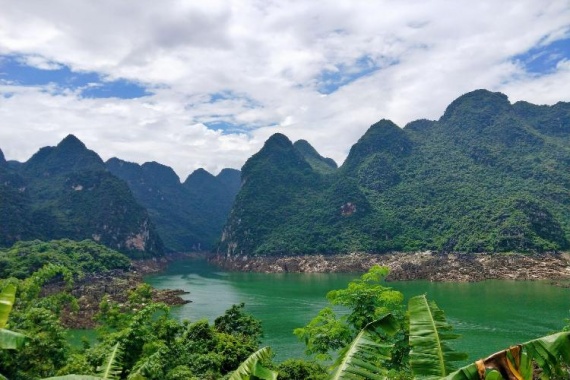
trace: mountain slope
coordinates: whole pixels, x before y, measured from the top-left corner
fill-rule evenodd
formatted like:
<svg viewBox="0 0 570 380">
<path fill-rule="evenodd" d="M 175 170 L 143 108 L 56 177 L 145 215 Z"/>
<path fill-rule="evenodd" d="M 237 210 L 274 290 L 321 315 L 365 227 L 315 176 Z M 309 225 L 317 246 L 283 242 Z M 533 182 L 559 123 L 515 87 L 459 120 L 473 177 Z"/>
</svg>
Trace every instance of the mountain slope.
<svg viewBox="0 0 570 380">
<path fill-rule="evenodd" d="M 183 183 L 171 168 L 155 162 L 150 162 L 140 165 L 113 158 L 105 163 L 109 171 L 126 182 L 135 197 L 140 204 L 146 207 L 168 251 L 185 252 L 195 250 L 209 250 L 219 237 L 234 199 L 239 189 L 240 183 L 240 172 L 232 169 L 225 169 L 216 177 L 202 169 L 195 170 Z"/>
<path fill-rule="evenodd" d="M 293 145 L 297 150 L 303 157 L 311 166 L 315 171 L 322 173 L 330 173 L 335 171 L 338 167 L 335 161 L 330 158 L 326 158 L 320 155 L 314 148 L 310 143 L 305 140 L 297 140 Z"/>
<path fill-rule="evenodd" d="M 570 245 L 570 104 L 560 103 L 553 106 L 538 106 L 523 102 L 512 105 L 504 94 L 478 90 L 462 96 L 452 102 L 438 121 L 418 120 L 402 129 L 387 119 L 374 124 L 352 148 L 346 160 L 338 170 L 323 177 L 283 135 L 271 137 L 261 151 L 248 160 L 243 169 L 243 184 L 226 227 L 220 250 L 229 254 L 338 253 L 357 251 L 382 252 L 393 250 L 410 251 L 425 249 L 449 251 L 539 251 L 569 249 Z"/>
<path fill-rule="evenodd" d="M 15 165 L 17 172 L 13 169 L 13 173 L 20 182 L 11 189 L 17 188 L 21 198 L 6 203 L 22 211 L 22 216 L 12 219 L 7 213 L 0 216 L 2 225 L 14 219 L 21 220 L 25 227 L 21 235 L 15 236 L 3 232 L 5 243 L 23 239 L 50 240 L 64 238 L 76 240 L 92 239 L 111 248 L 120 250 L 134 257 L 149 257 L 163 254 L 163 246 L 145 209 L 136 202 L 126 184 L 108 172 L 99 156 L 94 152 L 89 150 L 75 136 L 69 135 L 55 147 L 46 147 L 41 149 L 22 165 Z"/>
</svg>

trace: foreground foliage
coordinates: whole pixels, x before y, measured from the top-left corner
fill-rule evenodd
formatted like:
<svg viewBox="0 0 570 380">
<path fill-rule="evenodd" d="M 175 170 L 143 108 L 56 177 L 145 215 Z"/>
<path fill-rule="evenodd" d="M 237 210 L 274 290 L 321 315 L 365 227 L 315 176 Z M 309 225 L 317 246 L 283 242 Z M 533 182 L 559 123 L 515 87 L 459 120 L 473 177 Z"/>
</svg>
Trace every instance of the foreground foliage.
<svg viewBox="0 0 570 380">
<path fill-rule="evenodd" d="M 260 323 L 245 312 L 245 304 L 234 305 L 211 324 L 205 320 L 180 322 L 170 316 L 168 306 L 151 302 L 147 285 L 133 291 L 126 308 L 107 299 L 102 302 L 98 318 L 101 323 L 97 342 L 84 342 L 82 349 L 72 349 L 58 320 L 58 313 L 70 300 L 64 293 L 39 298 L 42 285 L 54 278 L 61 278 L 71 283 L 74 274 L 65 266 L 47 265 L 25 280 L 7 279 L 0 281 L 0 379 L 22 380 L 27 379 L 76 380 L 103 380 L 107 379 L 154 380 L 219 379 L 244 380 L 303 379 L 307 380 L 340 379 L 399 379 L 491 380 L 500 379 L 532 380 L 538 376 L 543 379 L 567 379 L 570 375 L 570 331 L 554 334 L 511 347 L 458 369 L 454 368 L 454 362 L 466 359 L 466 355 L 453 350 L 451 343 L 457 337 L 441 309 L 423 295 L 412 297 L 405 309 L 402 294 L 384 286 L 382 281 L 388 272 L 387 268 L 376 266 L 343 289 L 331 291 L 327 296 L 332 306 L 324 309 L 305 327 L 294 332 L 307 344 L 307 351 L 322 362 L 292 359 L 279 364 L 273 363 L 270 348 L 258 348 L 262 332 Z M 333 355 L 337 357 L 330 368 L 325 369 Z M 332 307 L 345 309 L 338 317 Z"/>
</svg>

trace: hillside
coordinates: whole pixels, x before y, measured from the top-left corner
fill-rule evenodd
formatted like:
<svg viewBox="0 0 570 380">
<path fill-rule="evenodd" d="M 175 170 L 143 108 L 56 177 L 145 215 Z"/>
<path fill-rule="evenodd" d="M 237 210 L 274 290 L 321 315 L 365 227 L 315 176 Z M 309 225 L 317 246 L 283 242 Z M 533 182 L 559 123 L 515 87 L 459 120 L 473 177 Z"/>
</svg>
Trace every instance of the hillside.
<svg viewBox="0 0 570 380">
<path fill-rule="evenodd" d="M 346 160 L 339 169 L 324 170 L 307 157 L 307 150 L 279 134 L 272 136 L 261 150 L 247 161 L 242 170 L 243 184 L 224 230 L 219 251 L 228 254 L 285 254 L 407 251 L 426 250 L 475 252 L 519 251 L 523 252 L 563 250 L 570 247 L 570 103 L 559 103 L 553 106 L 539 106 L 524 102 L 510 103 L 505 95 L 479 89 L 460 97 L 450 104 L 438 121 L 418 120 L 400 128 L 389 120 L 382 120 L 372 126 L 351 149 Z"/>
<path fill-rule="evenodd" d="M 26 162 L 22 164 L 8 164 L 4 162 L 0 164 L 1 190 L 3 198 L 0 216 L 0 244 L 7 246 L 19 240 L 51 240 L 63 238 L 77 240 L 91 239 L 108 247 L 122 251 L 133 257 L 150 257 L 164 254 L 162 242 L 157 234 L 146 210 L 138 204 L 125 183 L 107 171 L 103 162 L 97 154 L 89 149 L 73 135 L 69 135 L 56 146 L 42 148 Z"/>
<path fill-rule="evenodd" d="M 170 167 L 154 162 L 148 162 L 141 165 L 124 161 L 117 158 L 112 158 L 106 162 L 106 166 L 111 173 L 125 181 L 129 187 L 137 201 L 147 209 L 152 220 L 168 251 L 184 252 L 210 249 L 218 239 L 234 199 L 240 187 L 240 172 L 232 169 L 224 169 L 216 177 L 202 169 L 195 170 L 182 184 L 174 171 Z"/>
</svg>

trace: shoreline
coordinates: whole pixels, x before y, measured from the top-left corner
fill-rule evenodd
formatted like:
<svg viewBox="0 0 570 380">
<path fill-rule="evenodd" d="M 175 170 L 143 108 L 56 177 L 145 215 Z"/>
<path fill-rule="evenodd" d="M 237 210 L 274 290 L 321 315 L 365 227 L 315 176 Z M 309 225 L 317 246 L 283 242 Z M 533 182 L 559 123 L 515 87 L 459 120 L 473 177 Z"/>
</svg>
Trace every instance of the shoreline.
<svg viewBox="0 0 570 380">
<path fill-rule="evenodd" d="M 570 253 L 546 253 L 526 255 L 517 253 L 479 253 L 475 254 L 461 253 L 440 253 L 426 252 L 375 254 L 359 253 L 328 255 L 270 256 L 236 256 L 216 255 L 208 257 L 209 262 L 225 270 L 247 272 L 276 273 L 364 273 L 372 266 L 377 264 L 390 267 L 390 272 L 387 281 L 425 280 L 440 282 L 474 282 L 493 279 L 514 280 L 570 280 Z"/>
<path fill-rule="evenodd" d="M 93 319 L 99 311 L 99 304 L 106 295 L 111 300 L 122 305 L 127 303 L 130 292 L 145 283 L 144 276 L 149 274 L 160 273 L 173 260 L 185 257 L 193 257 L 184 255 L 171 258 L 137 260 L 131 260 L 131 267 L 127 270 L 113 270 L 105 272 L 85 274 L 84 278 L 74 279 L 71 295 L 77 299 L 77 311 L 70 307 L 66 307 L 61 311 L 60 318 L 63 327 L 69 329 L 95 329 L 99 324 Z M 180 289 L 157 289 L 153 287 L 151 291 L 151 298 L 153 302 L 162 302 L 169 306 L 177 306 L 192 302 L 182 298 L 181 296 L 189 293 Z M 61 282 L 47 284 L 43 290 L 43 295 L 48 295 L 60 292 L 65 290 L 66 285 Z"/>
</svg>

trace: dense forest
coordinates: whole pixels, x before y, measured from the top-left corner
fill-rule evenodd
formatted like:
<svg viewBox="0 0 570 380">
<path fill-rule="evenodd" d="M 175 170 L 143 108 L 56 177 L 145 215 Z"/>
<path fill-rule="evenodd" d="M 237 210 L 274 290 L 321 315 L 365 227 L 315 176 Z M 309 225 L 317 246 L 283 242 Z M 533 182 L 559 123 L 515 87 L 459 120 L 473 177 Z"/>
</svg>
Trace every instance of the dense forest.
<svg viewBox="0 0 570 380">
<path fill-rule="evenodd" d="M 24 163 L 6 161 L 0 157 L 0 191 L 2 198 L 0 205 L 0 246 L 7 246 L 17 241 L 34 239 L 45 240 L 64 238 L 76 240 L 91 239 L 107 246 L 127 253 L 132 257 L 149 257 L 163 255 L 164 248 L 146 209 L 135 200 L 126 183 L 109 173 L 100 157 L 71 134 L 54 147 L 44 147 Z"/>
<path fill-rule="evenodd" d="M 218 240 L 230 209 L 240 186 L 240 171 L 232 169 L 223 169 L 216 177 L 203 169 L 199 169 L 190 174 L 183 183 L 171 168 L 152 161 L 141 165 L 124 161 L 113 157 L 105 163 L 110 172 L 127 183 L 137 201 L 147 209 L 165 246 L 167 251 L 184 252 L 191 251 L 210 250 Z"/>
<path fill-rule="evenodd" d="M 439 121 L 419 120 L 400 128 L 389 120 L 382 120 L 372 126 L 351 149 L 343 165 L 337 170 L 324 159 L 307 158 L 308 144 L 294 144 L 284 135 L 274 134 L 259 152 L 250 158 L 242 168 L 242 185 L 225 227 L 219 249 L 222 254 L 294 254 L 433 250 L 437 251 L 484 252 L 517 251 L 522 252 L 566 250 L 570 245 L 570 103 L 560 103 L 550 106 L 539 106 L 524 102 L 510 103 L 504 94 L 478 90 L 462 96 L 450 104 Z"/>
<path fill-rule="evenodd" d="M 134 258 L 144 258 L 161 256 L 166 252 L 184 252 L 211 249 L 219 239 L 221 231 L 240 185 L 240 171 L 232 169 L 223 169 L 216 177 L 202 169 L 195 170 L 182 184 L 172 169 L 154 162 L 139 165 L 114 158 L 104 163 L 96 153 L 86 148 L 84 144 L 73 135 L 69 135 L 56 146 L 42 148 L 26 162 L 7 161 L 0 150 L 0 247 L 6 247 L 18 241 L 36 239 L 45 240 L 66 238 L 76 240 L 91 239 L 113 249 L 117 249 Z"/>
<path fill-rule="evenodd" d="M 183 183 L 171 168 L 152 161 L 141 165 L 114 158 L 105 163 L 71 134 L 55 147 L 42 148 L 26 162 L 7 161 L 0 155 L 0 246 L 8 246 L 19 240 L 91 239 L 135 257 L 157 257 L 167 252 L 210 251 L 233 255 L 252 254 L 256 255 L 407 251 L 427 250 L 449 252 L 537 252 L 567 250 L 570 245 L 570 103 L 558 103 L 552 106 L 539 106 L 524 102 L 510 103 L 505 95 L 479 90 L 461 96 L 450 104 L 439 121 L 417 120 L 401 128 L 386 119 L 371 126 L 352 148 L 341 168 L 330 158 L 322 157 L 305 139 L 292 143 L 285 135 L 277 134 L 268 139 L 263 148 L 246 162 L 241 171 L 225 169 L 215 176 L 202 169 L 195 170 Z"/>
</svg>

